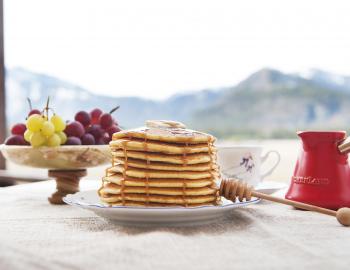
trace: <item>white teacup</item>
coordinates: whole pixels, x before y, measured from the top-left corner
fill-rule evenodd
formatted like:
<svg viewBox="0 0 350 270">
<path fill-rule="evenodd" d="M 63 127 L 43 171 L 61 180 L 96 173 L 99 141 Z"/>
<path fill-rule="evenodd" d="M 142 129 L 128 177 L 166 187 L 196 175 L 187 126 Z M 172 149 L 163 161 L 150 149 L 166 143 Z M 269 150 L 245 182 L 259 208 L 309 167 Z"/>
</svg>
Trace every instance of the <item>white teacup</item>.
<svg viewBox="0 0 350 270">
<path fill-rule="evenodd" d="M 257 186 L 263 179 L 271 174 L 275 169 L 278 165 L 280 161 L 280 154 L 276 151 L 273 150 L 269 151 L 262 156 L 262 147 L 258 146 L 234 146 L 222 147 L 218 147 L 218 162 L 222 176 L 227 177 L 237 178 L 242 180 L 253 186 Z M 261 174 L 261 164 L 265 162 L 271 154 L 275 154 L 277 159 L 273 166 L 265 172 Z"/>
</svg>

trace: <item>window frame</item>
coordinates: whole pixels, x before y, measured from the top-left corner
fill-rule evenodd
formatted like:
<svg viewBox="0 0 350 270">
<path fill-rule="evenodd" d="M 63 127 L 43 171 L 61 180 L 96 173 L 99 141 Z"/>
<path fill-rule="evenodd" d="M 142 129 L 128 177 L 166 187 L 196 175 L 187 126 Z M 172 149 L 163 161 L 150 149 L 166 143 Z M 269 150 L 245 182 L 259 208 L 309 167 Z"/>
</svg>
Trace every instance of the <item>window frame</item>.
<svg viewBox="0 0 350 270">
<path fill-rule="evenodd" d="M 5 83 L 5 78 L 4 57 L 4 27 L 3 4 L 3 0 L 0 0 L 0 141 L 1 143 L 5 140 L 7 127 L 6 122 L 6 104 Z M 0 169 L 5 169 L 6 164 L 4 159 L 1 154 L 0 157 Z"/>
</svg>

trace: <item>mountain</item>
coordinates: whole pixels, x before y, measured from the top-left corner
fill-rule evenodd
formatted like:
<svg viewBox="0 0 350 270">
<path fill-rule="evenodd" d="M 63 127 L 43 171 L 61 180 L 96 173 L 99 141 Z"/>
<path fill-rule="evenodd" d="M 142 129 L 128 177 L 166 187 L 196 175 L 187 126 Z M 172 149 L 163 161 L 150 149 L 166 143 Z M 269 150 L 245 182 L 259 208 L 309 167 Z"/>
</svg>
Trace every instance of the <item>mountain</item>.
<svg viewBox="0 0 350 270">
<path fill-rule="evenodd" d="M 307 129 L 346 129 L 350 119 L 350 92 L 340 89 L 325 77 L 322 81 L 317 77 L 307 79 L 300 76 L 285 74 L 279 71 L 270 69 L 263 69 L 251 75 L 236 86 L 234 91 L 224 93 L 220 99 L 210 107 L 197 111 L 194 115 L 192 121 L 195 128 L 206 130 L 220 137 L 225 137 L 235 134 L 252 137 L 278 137 L 293 136 L 296 130 Z"/>
<path fill-rule="evenodd" d="M 316 84 L 323 87 L 337 90 L 346 92 L 350 92 L 350 76 L 344 76 L 332 73 L 318 69 L 312 69 L 304 73 L 303 73 L 299 75 L 301 76 L 312 81 Z"/>
<path fill-rule="evenodd" d="M 48 75 L 35 73 L 21 68 L 7 69 L 6 77 L 7 97 L 7 112 L 9 123 L 23 121 L 28 110 L 26 96 L 31 99 L 35 107 L 43 108 L 48 95 L 51 99 L 51 106 L 66 119 L 72 119 L 77 110 L 90 110 L 95 107 L 99 107 L 107 111 L 118 105 L 122 107 L 114 114 L 121 126 L 127 128 L 140 126 L 148 119 L 169 119 L 181 121 L 194 128 L 212 133 L 219 137 L 242 136 L 246 138 L 259 137 L 286 137 L 295 136 L 295 131 L 301 129 L 346 129 L 350 119 L 350 77 L 341 76 L 319 70 L 312 70 L 305 74 L 287 74 L 274 69 L 264 68 L 252 74 L 237 85 L 227 88 L 209 89 L 187 93 L 180 93 L 162 101 L 158 101 L 134 97 L 113 97 L 97 95 L 73 84 Z"/>
<path fill-rule="evenodd" d="M 51 76 L 31 72 L 21 68 L 7 69 L 6 76 L 7 102 L 7 116 L 10 123 L 23 121 L 29 109 L 26 98 L 30 98 L 34 106 L 38 108 L 44 108 L 47 97 L 50 96 L 51 105 L 60 115 L 66 119 L 72 119 L 77 111 L 82 110 L 90 110 L 97 107 L 101 108 L 105 110 L 110 110 L 119 104 L 122 108 L 116 112 L 115 116 L 123 127 L 128 128 L 143 125 L 146 119 L 173 119 L 179 121 L 187 122 L 194 111 L 207 107 L 220 96 L 221 91 L 211 90 L 205 90 L 197 92 L 175 95 L 164 101 L 157 101 L 134 97 L 115 97 L 103 96 L 92 93 L 78 86 Z"/>
<path fill-rule="evenodd" d="M 285 74 L 277 70 L 266 68 L 264 68 L 252 74 L 247 78 L 238 84 L 235 89 L 239 90 L 246 89 L 250 89 L 250 91 L 254 91 L 265 92 L 271 91 L 271 89 L 278 86 L 283 87 L 291 88 L 300 84 L 304 80 L 300 76 Z"/>
</svg>

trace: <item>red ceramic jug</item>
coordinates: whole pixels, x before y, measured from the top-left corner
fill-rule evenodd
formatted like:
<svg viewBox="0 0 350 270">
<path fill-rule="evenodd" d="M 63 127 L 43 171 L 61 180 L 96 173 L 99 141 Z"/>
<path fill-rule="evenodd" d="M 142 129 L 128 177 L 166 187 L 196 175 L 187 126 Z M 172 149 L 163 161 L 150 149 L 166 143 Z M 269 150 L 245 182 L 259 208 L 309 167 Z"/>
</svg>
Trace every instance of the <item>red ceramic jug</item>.
<svg viewBox="0 0 350 270">
<path fill-rule="evenodd" d="M 342 207 L 350 207 L 350 168 L 348 162 L 347 151 L 350 144 L 343 143 L 346 136 L 346 131 L 325 132 L 315 131 L 304 131 L 297 134 L 302 139 L 302 149 L 297 161 L 289 189 L 285 197 L 289 199 L 314 205 L 331 209 L 338 209 Z"/>
</svg>

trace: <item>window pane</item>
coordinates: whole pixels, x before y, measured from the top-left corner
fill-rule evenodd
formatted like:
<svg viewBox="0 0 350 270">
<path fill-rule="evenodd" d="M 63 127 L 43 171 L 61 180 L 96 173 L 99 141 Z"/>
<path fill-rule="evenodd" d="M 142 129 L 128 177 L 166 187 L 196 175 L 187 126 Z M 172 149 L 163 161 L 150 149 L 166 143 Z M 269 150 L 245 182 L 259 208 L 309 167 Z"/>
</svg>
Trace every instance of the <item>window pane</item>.
<svg viewBox="0 0 350 270">
<path fill-rule="evenodd" d="M 350 77 L 341 74 L 350 74 L 350 19 L 348 12 L 350 5 L 348 1 L 324 1 L 315 3 L 310 1 L 183 1 L 137 0 L 133 1 L 81 0 L 5 0 L 5 56 L 7 72 L 7 114 L 9 123 L 24 122 L 28 109 L 26 97 L 30 98 L 34 107 L 42 109 L 49 95 L 52 108 L 65 119 L 72 120 L 78 110 L 90 110 L 97 107 L 107 111 L 118 105 L 122 106 L 114 115 L 121 127 L 128 128 L 142 125 L 146 119 L 169 119 L 182 121 L 192 128 L 209 132 L 223 139 L 239 139 L 296 138 L 295 131 L 299 129 L 347 129 L 350 121 Z"/>
</svg>

